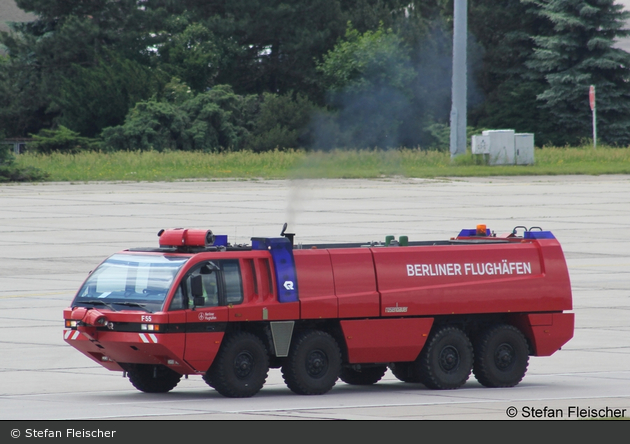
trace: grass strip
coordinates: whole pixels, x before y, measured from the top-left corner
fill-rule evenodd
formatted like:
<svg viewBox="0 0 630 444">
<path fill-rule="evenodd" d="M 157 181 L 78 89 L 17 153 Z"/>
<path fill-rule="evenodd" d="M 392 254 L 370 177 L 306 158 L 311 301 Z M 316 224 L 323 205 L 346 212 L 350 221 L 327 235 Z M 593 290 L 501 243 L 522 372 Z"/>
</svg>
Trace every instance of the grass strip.
<svg viewBox="0 0 630 444">
<path fill-rule="evenodd" d="M 47 172 L 51 181 L 168 181 L 188 179 L 230 179 L 361 178 L 372 178 L 397 176 L 424 178 L 448 177 L 543 175 L 575 175 L 630 174 L 630 148 L 600 147 L 596 148 L 586 147 L 548 147 L 534 149 L 535 165 L 504 165 L 490 166 L 482 164 L 481 157 L 468 153 L 452 159 L 449 152 L 412 149 L 380 150 L 338 150 L 325 151 L 281 150 L 259 153 L 243 151 L 218 153 L 186 152 L 116 152 L 112 153 L 84 152 L 77 154 L 67 154 L 55 153 L 47 155 L 26 153 L 16 156 L 16 164 L 21 167 L 33 166 Z"/>
</svg>

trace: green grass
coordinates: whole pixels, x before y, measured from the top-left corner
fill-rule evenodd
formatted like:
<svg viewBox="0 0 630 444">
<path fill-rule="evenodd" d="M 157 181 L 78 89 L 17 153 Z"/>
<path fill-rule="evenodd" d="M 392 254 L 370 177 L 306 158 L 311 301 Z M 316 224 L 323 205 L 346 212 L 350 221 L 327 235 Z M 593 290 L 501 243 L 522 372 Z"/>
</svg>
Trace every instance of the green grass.
<svg viewBox="0 0 630 444">
<path fill-rule="evenodd" d="M 125 152 L 109 153 L 87 152 L 76 154 L 54 154 L 46 155 L 25 153 L 16 157 L 16 164 L 21 167 L 33 166 L 48 173 L 50 181 L 166 181 L 186 179 L 239 179 L 336 178 L 372 178 L 398 176 L 421 178 L 479 176 L 630 174 L 630 148 L 620 148 L 583 146 L 570 148 L 547 147 L 535 150 L 535 164 L 527 166 L 489 166 L 481 164 L 480 157 L 468 153 L 451 160 L 449 152 L 407 149 L 383 151 L 377 150 L 336 150 L 324 152 L 309 152 L 298 150 L 275 151 L 262 153 L 242 152 L 230 152 L 215 154 L 208 154 L 196 152 Z"/>
</svg>

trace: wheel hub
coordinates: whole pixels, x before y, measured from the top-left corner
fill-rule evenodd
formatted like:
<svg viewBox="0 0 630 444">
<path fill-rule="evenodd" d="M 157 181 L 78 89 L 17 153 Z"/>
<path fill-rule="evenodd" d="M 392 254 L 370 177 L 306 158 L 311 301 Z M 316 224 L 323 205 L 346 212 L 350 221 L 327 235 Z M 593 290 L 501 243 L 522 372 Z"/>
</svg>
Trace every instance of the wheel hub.
<svg viewBox="0 0 630 444">
<path fill-rule="evenodd" d="M 309 376 L 317 378 L 325 374 L 328 367 L 328 362 L 326 354 L 319 350 L 315 350 L 309 354 L 306 364 L 306 369 Z"/>
<path fill-rule="evenodd" d="M 443 348 L 440 354 L 440 360 L 439 364 L 442 370 L 446 372 L 450 372 L 456 369 L 459 365 L 460 360 L 458 350 L 452 346 L 448 346 Z"/>
<path fill-rule="evenodd" d="M 235 373 L 238 378 L 244 378 L 248 376 L 251 372 L 254 366 L 254 359 L 252 355 L 248 351 L 243 351 L 237 355 L 234 361 L 234 365 Z"/>
<path fill-rule="evenodd" d="M 497 367 L 502 370 L 506 370 L 513 364 L 515 357 L 515 353 L 513 348 L 510 344 L 504 343 L 497 347 L 495 354 L 495 363 Z"/>
</svg>

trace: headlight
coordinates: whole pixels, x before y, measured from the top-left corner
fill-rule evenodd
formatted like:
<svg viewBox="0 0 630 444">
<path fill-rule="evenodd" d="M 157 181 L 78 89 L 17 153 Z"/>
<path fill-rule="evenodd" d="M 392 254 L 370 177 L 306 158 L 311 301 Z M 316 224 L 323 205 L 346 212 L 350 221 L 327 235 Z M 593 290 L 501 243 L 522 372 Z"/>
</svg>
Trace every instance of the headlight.
<svg viewBox="0 0 630 444">
<path fill-rule="evenodd" d="M 155 324 L 141 324 L 141 330 L 146 331 L 159 331 L 159 325 Z"/>
</svg>

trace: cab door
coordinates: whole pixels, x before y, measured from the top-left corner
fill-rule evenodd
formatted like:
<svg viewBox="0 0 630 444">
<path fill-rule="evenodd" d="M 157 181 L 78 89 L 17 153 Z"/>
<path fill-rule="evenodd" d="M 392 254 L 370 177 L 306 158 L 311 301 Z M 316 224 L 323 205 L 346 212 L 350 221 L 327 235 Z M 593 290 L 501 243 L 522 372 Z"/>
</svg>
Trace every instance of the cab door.
<svg viewBox="0 0 630 444">
<path fill-rule="evenodd" d="M 196 371 L 205 372 L 210 367 L 218 351 L 227 327 L 229 309 L 226 303 L 224 278 L 221 261 L 204 261 L 194 266 L 184 277 L 180 285 L 182 304 L 186 314 L 186 334 L 184 358 Z"/>
</svg>

